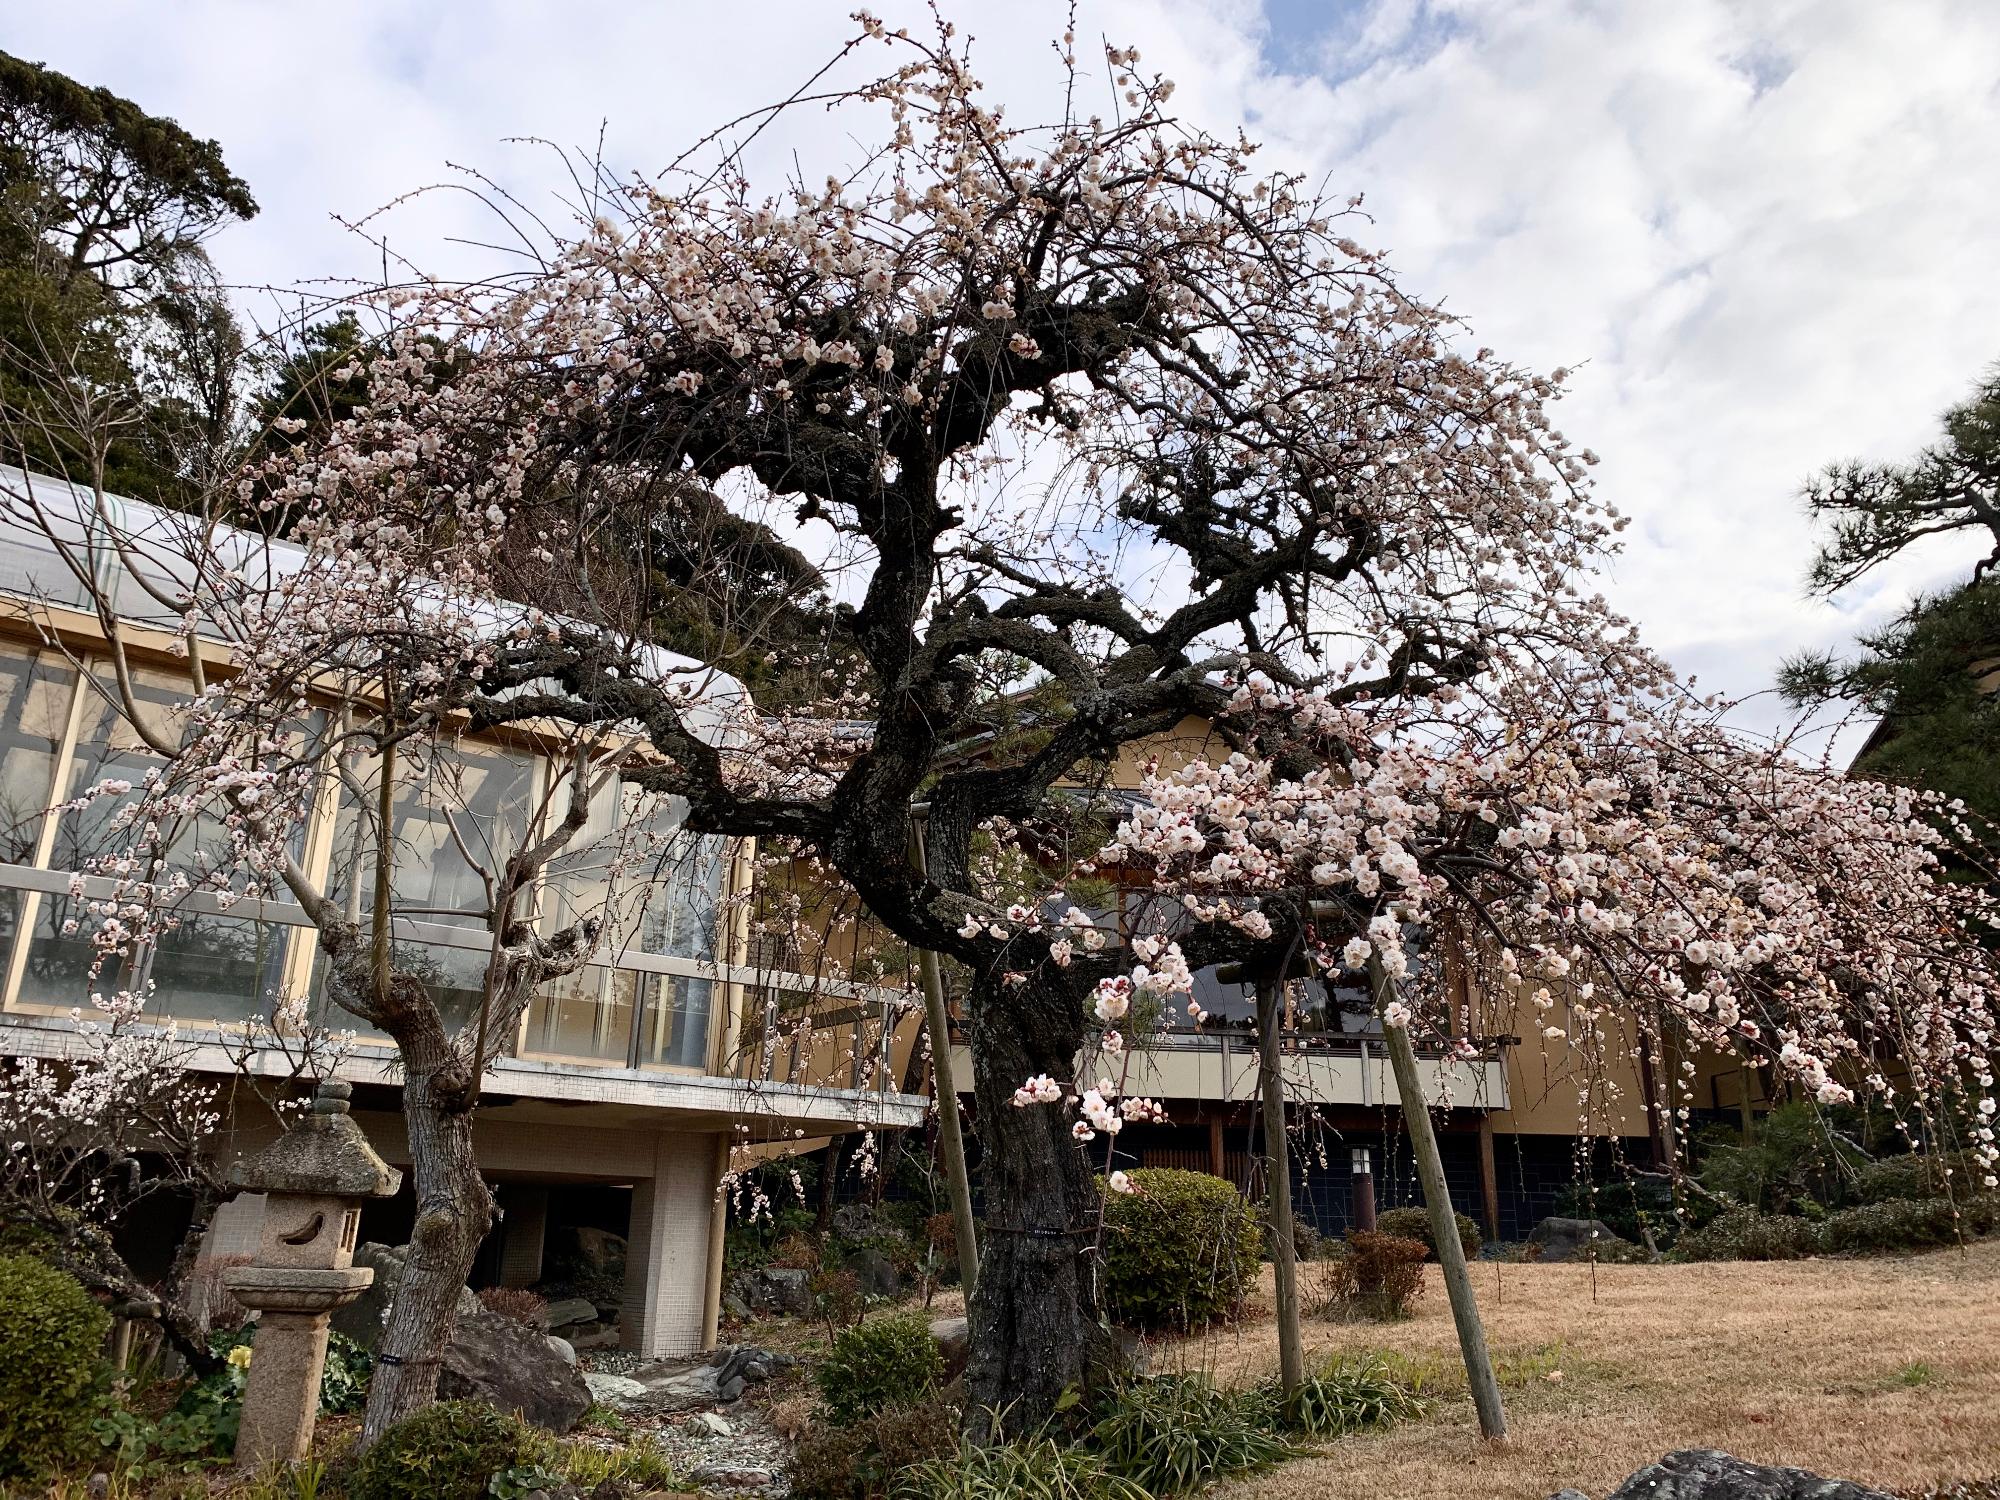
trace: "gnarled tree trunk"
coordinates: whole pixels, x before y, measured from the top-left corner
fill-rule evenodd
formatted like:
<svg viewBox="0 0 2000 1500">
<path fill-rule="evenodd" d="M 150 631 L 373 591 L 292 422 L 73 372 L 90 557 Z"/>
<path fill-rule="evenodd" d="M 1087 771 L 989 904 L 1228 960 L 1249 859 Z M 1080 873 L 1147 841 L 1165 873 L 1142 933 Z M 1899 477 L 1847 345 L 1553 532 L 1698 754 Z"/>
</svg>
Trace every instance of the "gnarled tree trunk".
<svg viewBox="0 0 2000 1500">
<path fill-rule="evenodd" d="M 395 1028 L 405 1067 L 404 1108 L 417 1206 L 408 1259 L 377 1354 L 361 1436 L 364 1445 L 434 1401 L 444 1353 L 453 1333 L 456 1307 L 481 1243 L 494 1221 L 494 1201 L 479 1171 L 473 1145 L 470 1082 L 431 1010 Z"/>
<path fill-rule="evenodd" d="M 1015 1107 L 1013 1090 L 1032 1075 L 1071 1076 L 1082 1037 L 1083 998 L 1073 987 L 1049 976 L 1045 970 L 1011 986 L 997 971 L 982 975 L 973 984 L 971 1033 L 986 1209 L 978 1281 L 969 1310 L 968 1429 L 980 1440 L 1031 1429 L 1050 1415 L 1065 1388 L 1089 1388 L 1112 1366 L 1117 1346 L 1102 1317 L 1098 1281 L 1099 1194 L 1083 1153 L 1071 1133 L 1073 1112 L 1051 1105 Z"/>
</svg>

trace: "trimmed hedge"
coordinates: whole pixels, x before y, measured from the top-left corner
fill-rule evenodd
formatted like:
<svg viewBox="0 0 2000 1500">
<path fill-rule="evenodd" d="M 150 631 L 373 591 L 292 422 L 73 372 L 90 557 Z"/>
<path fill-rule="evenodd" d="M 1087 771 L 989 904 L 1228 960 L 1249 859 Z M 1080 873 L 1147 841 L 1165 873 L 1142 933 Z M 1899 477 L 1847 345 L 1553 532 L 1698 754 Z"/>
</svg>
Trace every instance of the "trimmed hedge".
<svg viewBox="0 0 2000 1500">
<path fill-rule="evenodd" d="M 1828 1251 L 1889 1251 L 1947 1246 L 1991 1232 L 2000 1222 L 2000 1195 L 1984 1194 L 1961 1200 L 1955 1216 L 1953 1203 L 1943 1198 L 1890 1200 L 1866 1204 L 1829 1215 L 1823 1227 L 1823 1243 Z"/>
<path fill-rule="evenodd" d="M 1421 1242 L 1435 1259 L 1436 1245 L 1428 1209 L 1420 1207 L 1401 1207 L 1386 1210 L 1379 1214 L 1376 1227 L 1377 1233 Z M 1477 1257 L 1483 1241 L 1482 1236 L 1474 1220 L 1464 1213 L 1454 1213 L 1461 1247 L 1467 1260 Z"/>
<path fill-rule="evenodd" d="M 1188 1329 L 1233 1312 L 1257 1273 L 1264 1236 L 1259 1216 L 1228 1181 L 1205 1173 L 1167 1168 L 1136 1169 L 1129 1174 L 1135 1193 L 1105 1193 L 1104 1286 L 1107 1309 L 1114 1322 L 1142 1329 Z"/>
<path fill-rule="evenodd" d="M 40 1478 L 71 1466 L 95 1451 L 89 1395 L 98 1379 L 109 1317 L 71 1276 L 28 1256 L 0 1255 L 0 1481 Z"/>
<path fill-rule="evenodd" d="M 2000 1193 L 1981 1193 L 1960 1200 L 1956 1206 L 1944 1198 L 1892 1199 L 1838 1211 L 1817 1222 L 1794 1216 L 1762 1215 L 1748 1209 L 1732 1209 L 1702 1228 L 1682 1235 L 1678 1250 L 1690 1260 L 1790 1260 L 1823 1253 L 1889 1252 L 1944 1247 L 2000 1230 Z"/>
<path fill-rule="evenodd" d="M 1895 1200 L 1917 1200 L 1943 1197 L 1947 1183 L 1960 1194 L 1975 1190 L 1985 1171 L 1970 1151 L 1952 1153 L 1908 1153 L 1868 1163 L 1858 1170 L 1850 1193 L 1862 1205 Z"/>
<path fill-rule="evenodd" d="M 1819 1225 L 1797 1216 L 1760 1214 L 1755 1209 L 1737 1208 L 1721 1213 L 1707 1225 L 1681 1235 L 1677 1250 L 1690 1261 L 1734 1260 L 1775 1261 L 1803 1259 L 1821 1253 Z"/>
</svg>

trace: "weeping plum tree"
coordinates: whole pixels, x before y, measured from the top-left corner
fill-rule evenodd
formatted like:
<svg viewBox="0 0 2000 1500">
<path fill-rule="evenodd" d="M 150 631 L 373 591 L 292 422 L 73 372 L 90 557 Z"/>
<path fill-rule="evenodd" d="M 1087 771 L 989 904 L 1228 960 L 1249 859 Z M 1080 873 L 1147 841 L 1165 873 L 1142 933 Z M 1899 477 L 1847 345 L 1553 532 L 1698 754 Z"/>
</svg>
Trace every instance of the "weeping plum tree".
<svg viewBox="0 0 2000 1500">
<path fill-rule="evenodd" d="M 881 119 L 880 148 L 842 178 L 769 196 L 727 151 L 689 159 L 645 185 L 603 184 L 588 228 L 509 284 L 421 288 L 395 309 L 405 335 L 372 363 L 369 407 L 263 476 L 274 504 L 311 500 L 324 528 L 419 537 L 438 559 L 484 556 L 502 537 L 566 576 L 562 624 L 481 660 L 473 728 L 527 720 L 635 724 L 664 763 L 633 776 L 686 799 L 691 828 L 791 844 L 824 863 L 900 938 L 965 964 L 988 1214 L 973 1322 L 972 1407 L 1035 1420 L 1109 1356 L 1089 1254 L 1097 1191 L 1067 1123 L 1009 1103 L 1023 1079 L 1071 1070 L 1109 953 L 1082 947 L 1055 963 L 1051 935 L 983 901 L 974 855 L 980 839 L 1053 837 L 1068 816 L 1062 786 L 1134 742 L 1227 703 L 1222 673 L 1254 666 L 1287 683 L 1333 672 L 1336 700 L 1397 697 L 1476 675 L 1492 652 L 1629 654 L 1614 624 L 1564 592 L 1614 523 L 1584 488 L 1585 459 L 1552 430 L 1543 407 L 1559 383 L 1463 348 L 1453 320 L 1401 292 L 1380 259 L 1348 237 L 1355 211 L 1252 168 L 1252 147 L 1204 137 L 1169 114 L 1170 88 L 1117 49 L 1101 59 L 1121 97 L 1030 131 L 990 109 L 948 30 L 925 42 L 864 22 L 855 47 L 885 46 L 895 71 L 828 104 Z M 682 702 L 639 674 L 596 601 L 649 578 L 596 544 L 684 505 L 692 483 L 823 539 L 839 608 L 826 627 L 826 696 L 715 746 L 689 730 Z M 1000 658 L 1044 682 L 1047 708 L 969 756 L 964 747 L 992 729 L 987 671 Z M 910 806 L 928 802 L 928 874 L 910 861 Z M 1130 594 L 1132 568 L 1158 575 L 1157 608 Z M 1260 938 L 1232 929 L 1208 957 L 1253 952 Z"/>
<path fill-rule="evenodd" d="M 1170 114 L 1171 86 L 1115 48 L 1080 66 L 1064 38 L 1068 108 L 1052 125 L 1027 128 L 987 103 L 950 29 L 891 34 L 868 16 L 835 69 L 886 56 L 890 71 L 738 123 L 751 140 L 789 111 L 826 108 L 843 128 L 822 138 L 875 140 L 850 169 L 817 185 L 765 185 L 712 139 L 661 174 L 637 183 L 590 181 L 591 211 L 514 276 L 385 294 L 371 310 L 389 329 L 366 369 L 369 399 L 246 478 L 244 498 L 306 517 L 298 533 L 331 584 L 534 599 L 561 614 L 522 619 L 463 648 L 398 656 L 370 689 L 408 695 L 425 730 L 540 725 L 635 747 L 616 764 L 630 787 L 684 798 L 687 827 L 785 849 L 849 885 L 869 914 L 909 944 L 962 963 L 987 1208 L 968 1376 L 974 1425 L 1033 1424 L 1113 1357 L 1093 1275 L 1100 1207 L 1081 1139 L 1150 1107 L 1071 1083 L 1085 1049 L 1122 1045 L 1136 995 L 1176 1004 L 1194 966 L 1226 961 L 1279 969 L 1301 942 L 1350 960 L 1363 941 L 1386 963 L 1398 921 L 1419 921 L 1463 886 L 1485 892 L 1465 910 L 1517 932 L 1495 951 L 1549 970 L 1614 943 L 1593 922 L 1626 920 L 1585 863 L 1643 846 L 1649 879 L 1713 859 L 1711 829 L 1692 820 L 1649 832 L 1644 808 L 1665 792 L 1636 773 L 1571 791 L 1543 818 L 1539 781 L 1490 823 L 1476 804 L 1478 757 L 1365 789 L 1442 727 L 1540 751 L 1552 782 L 1595 773 L 1563 759 L 1564 703 L 1595 703 L 1607 756 L 1624 754 L 1616 730 L 1629 700 L 1674 701 L 1671 678 L 1589 592 L 1618 519 L 1589 494 L 1585 454 L 1552 428 L 1547 409 L 1563 376 L 1523 372 L 1476 348 L 1453 318 L 1403 292 L 1359 234 L 1358 208 L 1254 167 L 1254 147 L 1211 138 Z M 819 686 L 709 734 L 684 689 L 634 647 L 674 612 L 654 542 L 723 505 L 813 548 L 814 584 L 838 602 L 769 652 L 774 670 Z M 1189 782 L 1201 812 L 1134 816 L 1113 844 L 1186 916 L 1125 944 L 1054 889 L 1041 900 L 994 899 L 994 849 L 1025 851 L 1039 867 L 1103 879 L 1077 786 L 1188 715 L 1221 716 L 1244 766 L 1228 773 L 1271 787 L 1308 786 L 1345 810 L 1323 828 L 1317 801 L 1284 802 L 1304 838 L 1325 835 L 1303 870 L 1317 901 L 1347 903 L 1331 922 L 1288 899 L 1301 866 L 1265 804 Z M 345 936 L 357 1003 L 388 1015 L 414 988 Z M 1739 1031 L 1742 999 L 1713 993 L 1696 953 L 1659 960 Z M 1815 821 L 1849 792 L 1812 782 L 1819 801 L 1784 802 L 1784 836 L 1811 843 Z M 1265 723 L 1227 712 L 1253 672 L 1296 711 Z M 1701 907 L 1745 964 L 1778 961 L 1729 908 Z M 1397 832 L 1434 811 L 1460 852 L 1448 860 Z M 1716 897 L 1756 911 L 1766 894 L 1727 858 Z M 182 759 L 226 791 L 239 773 L 213 743 Z M 521 953 L 536 975 L 575 960 L 581 935 Z M 911 857 L 913 803 L 927 803 L 926 865 Z M 458 1054 L 450 1099 L 472 1091 L 480 1058 Z M 259 634 L 288 627 L 261 616 L 242 654 L 261 670 Z M 1803 1014 L 1821 993 L 1767 981 Z M 475 1192 L 456 1169 L 437 1178 L 444 1194 Z M 1833 1069 L 1803 1031 L 1796 1056 Z"/>
<path fill-rule="evenodd" d="M 1457 975 L 1470 973 L 1487 994 L 1519 994 L 1540 1018 L 1541 1045 L 1581 1053 L 1587 1115 L 1610 1052 L 1636 1034 L 1659 1083 L 1644 1109 L 1687 1122 L 1701 1056 L 1765 1061 L 1823 1106 L 1867 1096 L 1902 1120 L 1914 1144 L 1935 1139 L 1947 1118 L 1967 1121 L 1982 1188 L 1997 1186 L 1992 1053 L 2000 977 L 1989 941 L 1993 897 L 1953 877 L 1953 865 L 1987 856 L 1978 834 L 1944 798 L 1842 777 L 1731 734 L 1713 712 L 1681 693 L 1639 690 L 1596 663 L 1560 667 L 1499 653 L 1475 679 L 1443 689 L 1341 703 L 1318 687 L 1293 689 L 1253 671 L 1239 681 L 1224 719 L 1242 751 L 1147 775 L 1139 804 L 1085 864 L 1090 874 L 1118 871 L 1137 912 L 1163 905 L 1172 917 L 1132 945 L 1133 968 L 1097 980 L 1092 1009 L 1098 1022 L 1072 1090 L 1053 1077 L 1031 1078 L 1014 1097 L 1019 1109 L 1074 1104 L 1078 1139 L 1111 1134 L 1151 1107 L 1113 1084 L 1136 994 L 1184 991 L 1189 962 L 1232 932 L 1261 940 L 1286 932 L 1312 971 L 1342 984 L 1368 974 L 1409 1108 L 1426 1108 L 1403 1038 L 1422 1034 L 1446 1057 L 1476 1055 L 1455 1017 Z M 1487 1387 L 1481 1427 L 1495 1436 L 1503 1424 L 1468 1286 L 1451 1286 L 1470 1373 Z M 1057 922 L 1059 963 L 1073 934 L 1094 931 L 1078 909 Z"/>
</svg>

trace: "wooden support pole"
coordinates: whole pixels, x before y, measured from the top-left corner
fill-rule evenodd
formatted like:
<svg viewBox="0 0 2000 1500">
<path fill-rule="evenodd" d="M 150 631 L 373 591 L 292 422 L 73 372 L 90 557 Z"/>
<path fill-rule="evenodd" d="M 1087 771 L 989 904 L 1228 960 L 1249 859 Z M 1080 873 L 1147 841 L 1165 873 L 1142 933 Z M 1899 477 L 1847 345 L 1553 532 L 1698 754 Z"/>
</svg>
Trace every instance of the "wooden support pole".
<svg viewBox="0 0 2000 1500">
<path fill-rule="evenodd" d="M 1411 1142 L 1473 1398 L 1483 1437 L 1495 1441 L 1506 1438 L 1505 1416 L 1453 1211 L 1438 1146 L 1407 1025 L 1391 1025 L 1384 1019 L 1382 1029 L 1397 1083 L 1400 1106 Z M 1370 956 L 1369 973 L 1377 1015 L 1381 1018 L 1396 995 L 1396 985 L 1375 956 Z"/>
<path fill-rule="evenodd" d="M 969 1308 L 977 1280 L 979 1255 L 952 1062 L 949 1026 L 937 955 L 928 949 L 918 948 L 918 962 L 932 1056 L 934 1099 L 939 1115 L 941 1152 L 947 1179 L 962 1286 Z M 927 876 L 925 843 L 913 815 L 909 835 L 910 858 L 919 876 Z"/>
<path fill-rule="evenodd" d="M 1207 1122 L 1208 1134 L 1209 1172 L 1215 1177 L 1224 1178 L 1228 1176 L 1223 1123 L 1221 1116 L 1212 1114 Z"/>
<path fill-rule="evenodd" d="M 1284 1097 L 1279 1044 L 1281 980 L 1269 977 L 1258 982 L 1257 997 L 1260 1084 L 1264 1125 L 1265 1165 L 1276 1295 L 1282 1389 L 1289 1398 L 1304 1381 L 1304 1359 L 1297 1284 L 1296 1250 Z"/>
</svg>

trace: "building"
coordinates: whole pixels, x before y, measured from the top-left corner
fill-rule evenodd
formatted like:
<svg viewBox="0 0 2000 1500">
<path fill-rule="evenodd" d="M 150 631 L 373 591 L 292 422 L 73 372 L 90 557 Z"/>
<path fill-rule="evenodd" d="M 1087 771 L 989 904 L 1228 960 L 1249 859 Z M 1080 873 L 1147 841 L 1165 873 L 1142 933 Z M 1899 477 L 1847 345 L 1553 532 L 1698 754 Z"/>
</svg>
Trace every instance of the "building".
<svg viewBox="0 0 2000 1500">
<path fill-rule="evenodd" d="M 619 1335 L 624 1346 L 659 1357 L 713 1345 L 720 1294 L 724 1217 L 717 1189 L 733 1155 L 767 1143 L 919 1124 L 926 1101 L 900 1093 L 887 1057 L 905 1018 L 902 993 L 752 965 L 741 893 L 750 876 L 750 850 L 731 841 L 677 837 L 646 885 L 644 908 L 614 949 L 536 998 L 486 1080 L 475 1124 L 476 1151 L 504 1210 L 475 1278 L 526 1286 L 540 1279 L 549 1236 L 566 1227 L 604 1228 L 628 1236 Z M 84 1048 L 70 1014 L 87 1000 L 89 946 L 65 925 L 79 901 L 71 878 L 112 834 L 106 805 L 62 806 L 83 789 L 113 775 L 139 781 L 154 760 L 105 690 L 104 626 L 46 536 L 0 503 L 0 1056 L 77 1057 Z M 421 964 L 444 995 L 477 984 L 491 938 L 471 908 L 478 885 L 456 844 L 468 818 L 487 839 L 501 839 L 553 772 L 531 741 L 462 743 L 453 766 L 452 826 L 439 788 L 416 781 L 395 798 L 396 900 L 424 915 L 396 921 L 400 962 Z M 156 1014 L 194 1044 L 193 1065 L 223 1078 L 237 1071 L 241 1024 L 290 1000 L 339 1025 L 320 991 L 317 931 L 301 908 L 281 901 L 218 903 L 198 893 L 148 958 Z M 166 715 L 192 694 L 155 596 L 100 539 L 95 592 L 114 601 L 142 702 Z M 355 1116 L 386 1159 L 407 1166 L 393 1046 L 364 1032 L 337 1068 L 355 1087 Z M 806 998 L 840 1010 L 847 1069 L 821 1068 L 804 1084 L 769 1044 L 770 1016 L 804 1011 Z M 346 821 L 341 797 L 326 796 L 305 831 L 300 857 L 314 878 L 339 880 Z M 32 485 L 42 504 L 69 511 L 78 542 L 89 537 L 93 507 L 61 482 L 0 468 L 0 501 Z M 254 1244 L 262 1203 L 239 1197 L 217 1219 L 204 1253 L 227 1256 Z M 225 1131 L 231 1152 L 256 1151 L 277 1129 L 259 1104 L 232 1104 Z M 413 1214 L 407 1184 L 402 1198 L 369 1208 L 362 1237 L 397 1241 Z M 586 866 L 554 872 L 540 918 L 553 923 L 568 883 L 601 878 Z M 122 529 L 172 524 L 166 512 L 114 500 Z M 276 1071 L 280 1060 L 264 1052 L 247 1058 L 250 1070 Z M 172 1247 L 170 1225 L 147 1230 Z"/>
</svg>

